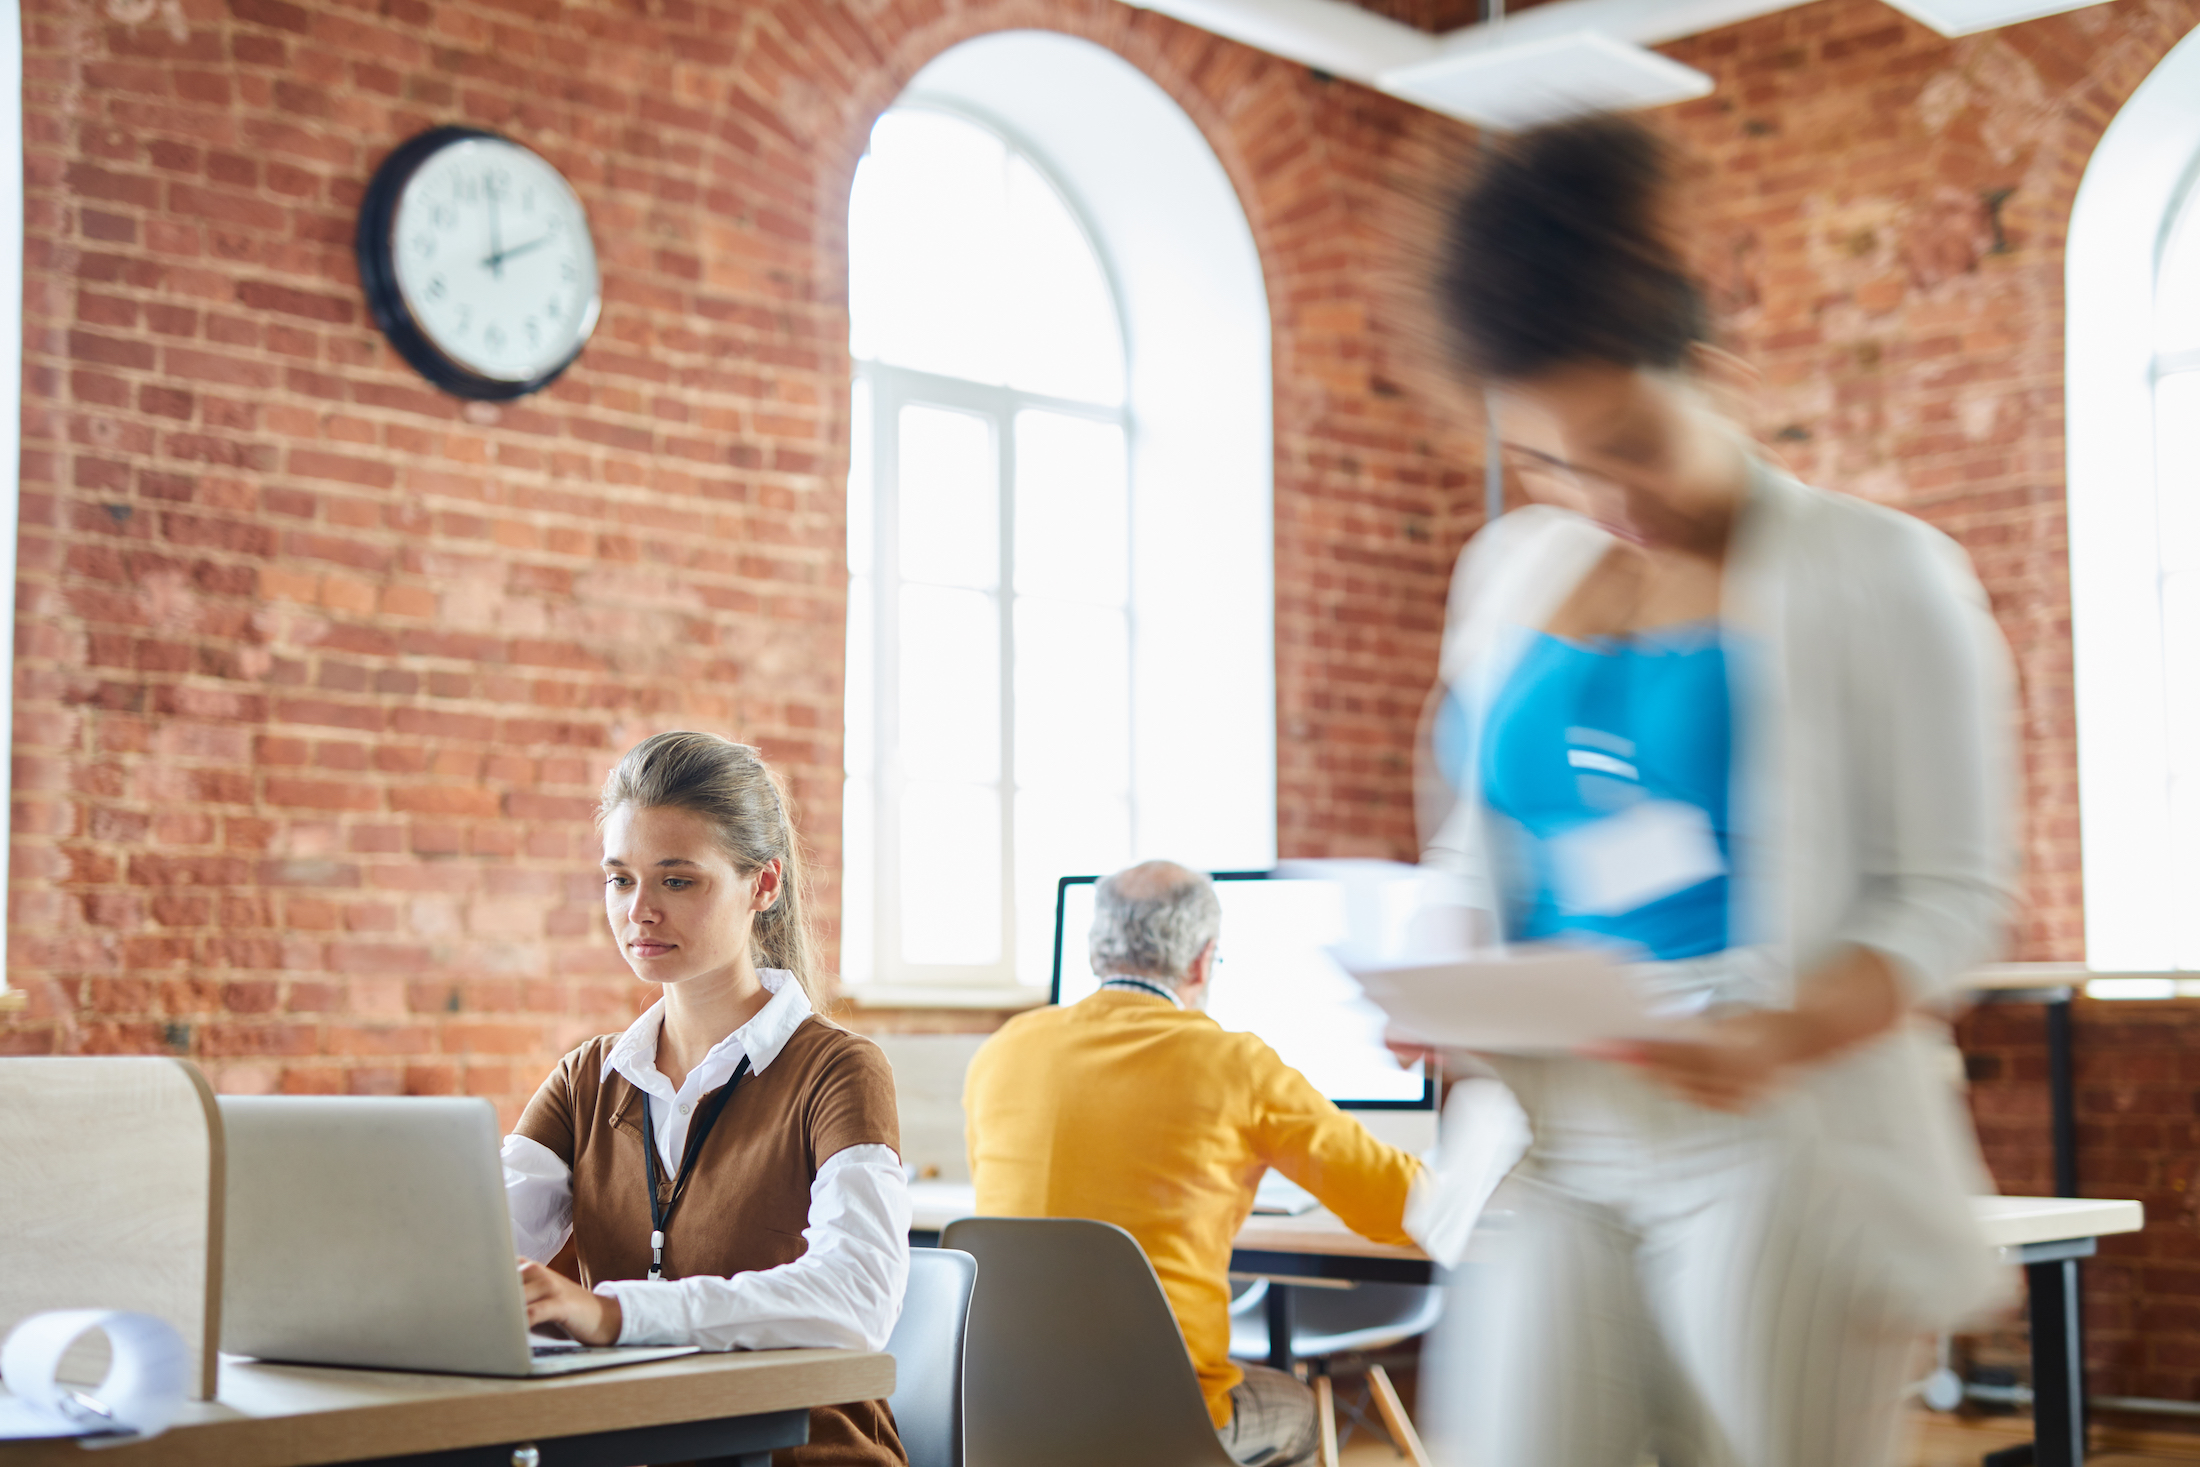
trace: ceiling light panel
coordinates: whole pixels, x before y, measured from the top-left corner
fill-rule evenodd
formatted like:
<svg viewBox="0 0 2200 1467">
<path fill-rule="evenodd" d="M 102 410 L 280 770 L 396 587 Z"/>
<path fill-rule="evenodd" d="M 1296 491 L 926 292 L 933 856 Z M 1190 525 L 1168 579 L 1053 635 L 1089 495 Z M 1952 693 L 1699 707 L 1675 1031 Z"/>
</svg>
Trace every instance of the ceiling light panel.
<svg viewBox="0 0 2200 1467">
<path fill-rule="evenodd" d="M 1513 44 L 1496 43 L 1448 53 L 1431 60 L 1385 71 L 1378 81 L 1384 91 L 1488 129 L 1518 130 L 1588 113 L 1659 106 L 1707 95 L 1714 89 L 1710 76 L 1650 50 L 1591 30 Z"/>
<path fill-rule="evenodd" d="M 1893 6 L 1947 36 L 1960 36 L 2046 16 L 2089 7 L 2105 0 L 1888 0 Z"/>
</svg>

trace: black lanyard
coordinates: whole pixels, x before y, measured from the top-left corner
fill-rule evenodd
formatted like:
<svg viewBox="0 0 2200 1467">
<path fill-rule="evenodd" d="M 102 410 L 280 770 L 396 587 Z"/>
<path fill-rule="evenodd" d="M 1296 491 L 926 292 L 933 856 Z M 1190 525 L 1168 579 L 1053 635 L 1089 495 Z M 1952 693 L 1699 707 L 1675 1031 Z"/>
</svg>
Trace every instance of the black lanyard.
<svg viewBox="0 0 2200 1467">
<path fill-rule="evenodd" d="M 1158 983 L 1135 977 L 1118 976 L 1103 979 L 1100 986 L 1139 989 L 1166 999 L 1179 1009 L 1183 1007 L 1181 999 L 1170 989 Z"/>
<path fill-rule="evenodd" d="M 686 1140 L 681 1166 L 668 1200 L 660 1201 L 658 1156 L 650 1098 L 646 1090 L 642 1094 L 645 1123 L 644 1140 L 649 1202 L 652 1221 L 650 1280 L 663 1280 L 662 1259 L 665 1229 L 671 1215 L 681 1199 L 703 1145 L 726 1104 L 743 1077 L 750 1072 L 750 1059 L 744 1055 L 732 1076 L 700 1112 Z"/>
</svg>

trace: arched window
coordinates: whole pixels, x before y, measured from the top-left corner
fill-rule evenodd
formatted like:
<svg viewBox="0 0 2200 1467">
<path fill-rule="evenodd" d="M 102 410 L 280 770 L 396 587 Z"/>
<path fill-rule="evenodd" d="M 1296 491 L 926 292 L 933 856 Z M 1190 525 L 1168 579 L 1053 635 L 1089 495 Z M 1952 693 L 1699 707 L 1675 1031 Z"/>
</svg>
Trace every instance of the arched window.
<svg viewBox="0 0 2200 1467">
<path fill-rule="evenodd" d="M 853 401 L 842 978 L 861 1001 L 1002 1002 L 1002 988 L 1042 991 L 1050 975 L 1056 882 L 1156 854 L 1213 866 L 1264 864 L 1273 857 L 1273 707 L 1265 301 L 1252 265 L 1253 320 L 1228 321 L 1230 362 L 1179 338 L 1214 324 L 1215 305 L 1172 311 L 1169 293 L 1200 285 L 1155 272 L 1126 234 L 1206 253 L 1198 208 L 1171 219 L 1168 157 L 1191 139 L 1215 183 L 1221 171 L 1174 104 L 1113 53 L 1064 37 L 1022 31 L 971 42 L 935 62 L 876 124 L 851 193 L 849 235 Z M 1123 203 L 1116 180 L 1079 172 L 1080 142 L 1149 154 L 1148 200 Z M 1259 355 L 1257 432 L 1243 431 L 1245 382 L 1183 383 L 1185 368 L 1241 379 L 1249 353 Z M 1248 230 L 1223 181 L 1239 264 L 1253 261 Z M 1157 100 L 1181 130 L 1151 136 Z"/>
<path fill-rule="evenodd" d="M 2114 120 L 2090 162 L 2074 207 L 2068 259 L 2069 514 L 2088 964 L 2106 970 L 2200 969 L 2200 730 L 2200 32 L 2173 49 Z"/>
<path fill-rule="evenodd" d="M 2177 968 L 2200 969 L 2200 187 L 2188 178 L 2157 279 L 2155 385 L 2160 580 L 2167 756 L 2164 780 L 2170 819 L 2171 881 L 2184 896 L 2181 921 L 2170 936 L 2171 962 Z"/>
</svg>

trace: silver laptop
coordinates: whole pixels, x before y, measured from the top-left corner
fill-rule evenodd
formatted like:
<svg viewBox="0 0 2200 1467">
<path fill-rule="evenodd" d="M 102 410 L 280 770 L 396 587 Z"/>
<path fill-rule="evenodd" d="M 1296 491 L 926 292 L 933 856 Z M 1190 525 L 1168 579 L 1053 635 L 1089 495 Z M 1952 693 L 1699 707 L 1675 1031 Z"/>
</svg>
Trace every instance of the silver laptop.
<svg viewBox="0 0 2200 1467">
<path fill-rule="evenodd" d="M 502 1179 L 496 1112 L 487 1100 L 474 1098 L 221 1097 L 227 1171 L 221 1350 L 268 1360 L 508 1377 L 560 1374 L 693 1353 L 696 1347 L 588 1347 L 528 1331 Z"/>
</svg>

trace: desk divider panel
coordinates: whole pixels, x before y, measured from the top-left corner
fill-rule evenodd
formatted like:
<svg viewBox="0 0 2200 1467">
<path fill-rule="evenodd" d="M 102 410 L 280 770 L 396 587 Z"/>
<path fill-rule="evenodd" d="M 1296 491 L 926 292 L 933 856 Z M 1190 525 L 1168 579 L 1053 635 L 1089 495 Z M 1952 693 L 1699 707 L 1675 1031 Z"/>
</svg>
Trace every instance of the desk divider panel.
<svg viewBox="0 0 2200 1467">
<path fill-rule="evenodd" d="M 204 1075 L 189 1061 L 156 1057 L 59 1057 L 0 1059 L 0 1235 L 0 1338 L 30 1314 L 65 1308 L 105 1308 L 149 1313 L 172 1323 L 185 1343 L 198 1399 L 213 1399 L 217 1383 L 225 1186 L 223 1133 L 214 1096 Z"/>
</svg>

